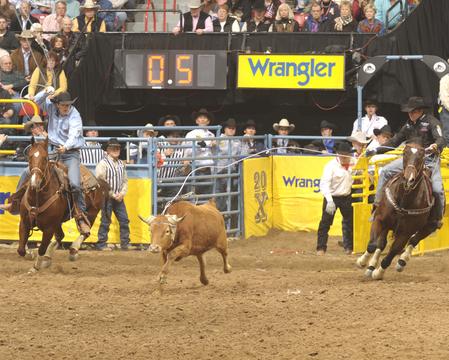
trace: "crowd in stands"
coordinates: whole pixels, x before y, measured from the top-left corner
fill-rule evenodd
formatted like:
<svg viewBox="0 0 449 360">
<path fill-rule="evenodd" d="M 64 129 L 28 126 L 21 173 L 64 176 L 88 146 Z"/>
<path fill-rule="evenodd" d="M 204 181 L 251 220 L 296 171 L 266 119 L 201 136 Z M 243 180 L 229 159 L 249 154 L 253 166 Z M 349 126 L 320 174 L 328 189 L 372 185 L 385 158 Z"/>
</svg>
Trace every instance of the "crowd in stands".
<svg viewBox="0 0 449 360">
<path fill-rule="evenodd" d="M 350 32 L 383 34 L 388 30 L 393 29 L 403 18 L 401 11 L 404 7 L 396 6 L 388 12 L 388 11 L 397 0 L 295 0 L 294 4 L 288 1 L 274 0 L 208 0 L 204 3 L 199 0 L 191 0 L 189 4 L 190 11 L 183 14 L 183 20 L 177 24 L 173 31 L 176 35 L 181 32 L 195 32 L 199 34 L 206 32 L 311 32 Z M 420 3 L 419 1 L 409 0 L 399 0 L 403 5 L 407 4 L 411 9 Z"/>
</svg>

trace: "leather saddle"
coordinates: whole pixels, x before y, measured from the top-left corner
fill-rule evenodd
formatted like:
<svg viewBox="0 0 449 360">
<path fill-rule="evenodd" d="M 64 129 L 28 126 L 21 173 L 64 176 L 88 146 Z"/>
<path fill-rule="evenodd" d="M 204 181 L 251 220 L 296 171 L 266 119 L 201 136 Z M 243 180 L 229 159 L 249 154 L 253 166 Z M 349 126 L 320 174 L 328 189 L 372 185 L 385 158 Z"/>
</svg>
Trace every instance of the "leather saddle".
<svg viewBox="0 0 449 360">
<path fill-rule="evenodd" d="M 99 187 L 99 183 L 97 179 L 93 174 L 88 168 L 81 164 L 80 166 L 81 184 L 81 188 L 84 193 L 88 193 L 94 190 Z M 61 185 L 62 183 L 64 191 L 69 191 L 69 182 L 67 172 L 67 167 L 63 163 L 59 162 L 55 162 L 53 168 L 55 173 L 59 181 Z"/>
</svg>

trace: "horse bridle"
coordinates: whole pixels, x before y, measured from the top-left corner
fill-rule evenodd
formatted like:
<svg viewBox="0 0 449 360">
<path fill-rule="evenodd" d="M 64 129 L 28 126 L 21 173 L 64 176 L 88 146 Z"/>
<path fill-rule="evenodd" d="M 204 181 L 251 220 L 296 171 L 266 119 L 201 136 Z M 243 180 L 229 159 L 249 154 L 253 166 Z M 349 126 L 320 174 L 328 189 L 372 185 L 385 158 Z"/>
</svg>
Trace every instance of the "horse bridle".
<svg viewBox="0 0 449 360">
<path fill-rule="evenodd" d="M 35 174 L 37 172 L 41 174 L 43 179 L 45 180 L 44 185 L 36 189 L 36 192 L 38 192 L 48 184 L 50 176 L 46 176 L 46 172 L 47 174 L 48 172 L 49 165 L 47 161 L 47 164 L 43 172 L 39 167 L 36 166 L 31 169 L 30 172 L 31 175 Z"/>
</svg>

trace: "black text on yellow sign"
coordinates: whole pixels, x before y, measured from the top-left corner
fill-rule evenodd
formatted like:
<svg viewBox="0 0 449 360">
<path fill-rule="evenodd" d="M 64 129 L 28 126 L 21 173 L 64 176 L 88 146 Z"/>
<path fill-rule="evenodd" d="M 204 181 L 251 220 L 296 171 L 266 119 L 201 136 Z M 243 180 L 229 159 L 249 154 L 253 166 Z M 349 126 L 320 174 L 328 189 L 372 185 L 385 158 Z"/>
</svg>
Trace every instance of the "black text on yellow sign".
<svg viewBox="0 0 449 360">
<path fill-rule="evenodd" d="M 238 75 L 237 88 L 244 88 L 285 89 L 308 89 L 331 90 L 344 90 L 345 86 L 345 60 L 343 55 L 261 55 L 241 54 L 238 58 Z"/>
</svg>

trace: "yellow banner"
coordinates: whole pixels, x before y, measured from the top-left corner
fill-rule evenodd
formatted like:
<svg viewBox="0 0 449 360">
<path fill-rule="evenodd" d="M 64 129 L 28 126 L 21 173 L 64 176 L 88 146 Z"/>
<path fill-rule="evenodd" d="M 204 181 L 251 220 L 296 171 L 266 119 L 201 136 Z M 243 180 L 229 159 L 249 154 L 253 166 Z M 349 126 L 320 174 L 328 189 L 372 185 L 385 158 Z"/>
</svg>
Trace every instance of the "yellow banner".
<svg viewBox="0 0 449 360">
<path fill-rule="evenodd" d="M 125 202 L 130 222 L 130 236 L 131 243 L 150 243 L 148 226 L 139 219 L 137 215 L 148 216 L 151 214 L 151 180 L 147 179 L 129 179 L 128 193 L 125 197 Z M 11 215 L 0 210 L 0 240 L 18 240 L 19 236 L 18 232 L 20 217 Z M 0 176 L 0 203 L 4 203 L 11 193 L 15 192 L 16 186 L 18 182 L 18 177 L 14 176 Z M 63 228 L 65 235 L 64 241 L 71 242 L 75 240 L 79 234 L 73 220 L 64 223 Z M 110 228 L 108 243 L 120 243 L 119 225 L 114 215 Z M 96 242 L 99 227 L 101 219 L 101 213 L 100 211 L 91 232 L 91 236 L 85 242 Z M 42 235 L 41 231 L 35 231 L 29 240 L 40 240 Z"/>
<path fill-rule="evenodd" d="M 271 54 L 263 55 L 239 54 L 238 57 L 238 73 L 237 88 L 244 88 L 288 89 L 311 89 L 344 90 L 345 86 L 345 60 L 343 55 L 275 55 Z"/>
<path fill-rule="evenodd" d="M 243 184 L 244 204 L 244 215 L 245 239 L 254 236 L 262 236 L 267 234 L 272 225 L 272 172 L 271 157 L 265 157 L 261 158 L 256 158 L 248 159 L 243 162 L 243 172 L 244 180 Z"/>
<path fill-rule="evenodd" d="M 326 163 L 330 161 L 333 157 L 309 156 L 273 156 L 273 227 L 287 231 L 316 231 L 320 222 L 322 213 L 323 196 L 320 192 L 319 187 L 323 169 Z M 341 235 L 341 215 L 338 210 L 334 220 L 334 224 L 330 230 L 329 235 Z"/>
</svg>

